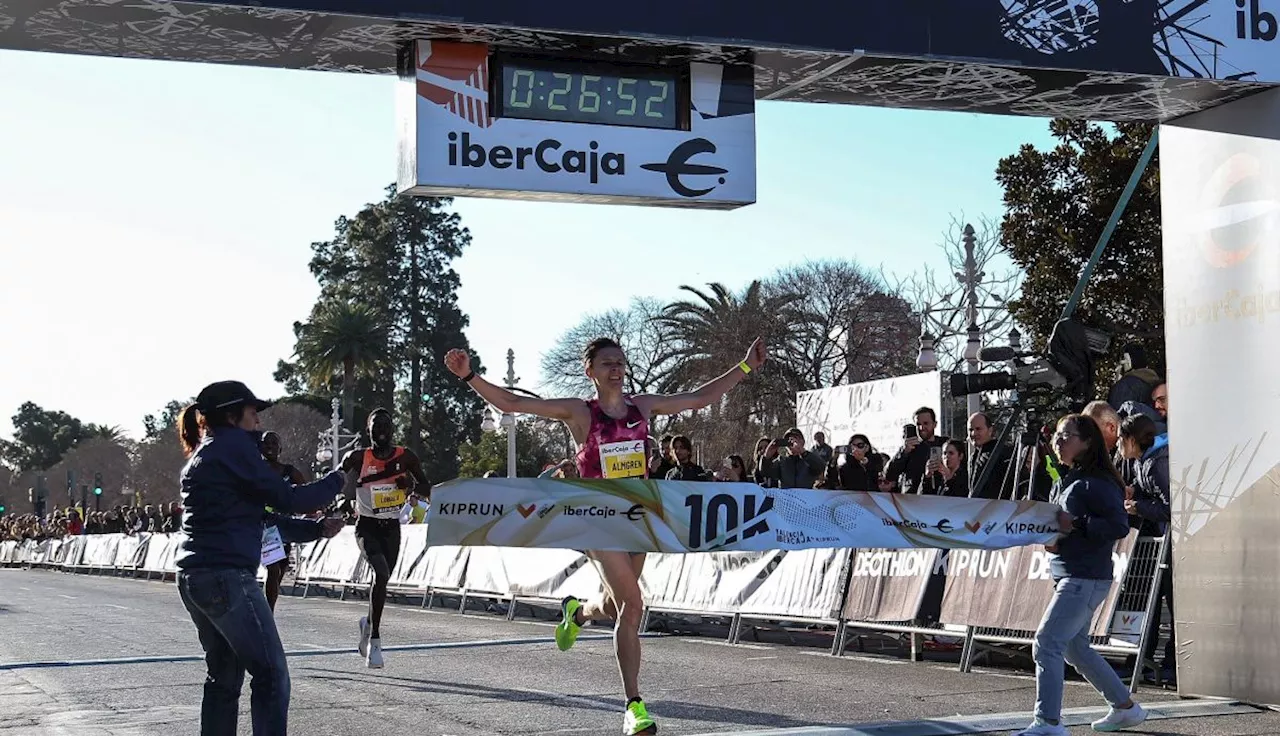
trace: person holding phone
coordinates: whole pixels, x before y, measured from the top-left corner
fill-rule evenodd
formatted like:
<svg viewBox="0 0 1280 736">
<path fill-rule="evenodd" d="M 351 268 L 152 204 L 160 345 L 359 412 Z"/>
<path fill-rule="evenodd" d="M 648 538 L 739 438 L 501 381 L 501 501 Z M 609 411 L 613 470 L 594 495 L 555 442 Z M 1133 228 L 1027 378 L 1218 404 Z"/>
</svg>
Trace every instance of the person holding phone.
<svg viewBox="0 0 1280 736">
<path fill-rule="evenodd" d="M 827 468 L 826 488 L 832 490 L 867 491 L 880 491 L 879 484 L 884 463 L 865 434 L 853 434 L 848 445 L 837 448 Z"/>
<path fill-rule="evenodd" d="M 926 465 L 926 475 L 922 482 L 918 492 L 927 495 L 939 495 L 953 497 L 965 497 L 969 496 L 968 479 L 966 468 L 966 447 L 964 441 L 948 439 L 942 448 L 931 448 L 930 458 Z"/>
<path fill-rule="evenodd" d="M 904 427 L 904 443 L 886 469 L 886 478 L 897 485 L 902 492 L 913 492 L 918 489 L 926 473 L 926 466 L 931 458 L 933 448 L 943 448 L 948 438 L 935 435 L 937 424 L 936 411 L 928 407 L 921 407 L 914 413 L 914 424 Z"/>
<path fill-rule="evenodd" d="M 823 476 L 826 465 L 821 456 L 806 449 L 804 434 L 797 428 L 791 428 L 780 441 L 785 444 L 779 448 L 781 455 L 774 467 L 774 478 L 778 488 L 789 488 L 812 489 L 816 481 Z M 779 443 L 775 439 L 774 446 Z"/>
</svg>

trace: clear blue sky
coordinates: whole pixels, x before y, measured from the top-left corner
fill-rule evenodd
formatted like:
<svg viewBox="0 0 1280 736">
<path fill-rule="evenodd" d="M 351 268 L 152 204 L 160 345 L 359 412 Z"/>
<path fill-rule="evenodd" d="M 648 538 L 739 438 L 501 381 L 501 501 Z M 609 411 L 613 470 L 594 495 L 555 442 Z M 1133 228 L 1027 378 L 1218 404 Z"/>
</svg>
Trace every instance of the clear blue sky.
<svg viewBox="0 0 1280 736">
<path fill-rule="evenodd" d="M 335 219 L 379 198 L 396 169 L 394 107 L 391 78 L 0 51 L 0 143 L 0 228 L 5 264 L 0 270 L 0 337 L 5 365 L 0 386 L 0 437 L 12 434 L 8 417 L 26 400 L 138 434 L 143 415 L 214 380 L 238 377 L 262 395 L 279 394 L 269 375 L 292 350 L 291 323 L 307 314 L 318 290 L 306 267 L 312 241 L 330 238 Z M 729 213 L 610 206 L 455 200 L 475 242 L 459 263 L 461 308 L 471 316 L 470 342 L 490 367 L 501 367 L 507 347 L 514 348 L 523 385 L 537 385 L 540 352 L 583 314 L 623 305 L 634 295 L 672 296 L 681 284 L 719 281 L 735 286 L 807 258 L 847 257 L 904 274 L 938 259 L 937 244 L 953 213 L 976 218 L 1001 214 L 1000 191 L 992 179 L 995 163 L 1025 142 L 1048 145 L 1047 121 L 1037 119 L 768 102 L 758 106 L 758 204 Z M 599 279 L 568 284 L 567 266 L 599 271 Z"/>
</svg>

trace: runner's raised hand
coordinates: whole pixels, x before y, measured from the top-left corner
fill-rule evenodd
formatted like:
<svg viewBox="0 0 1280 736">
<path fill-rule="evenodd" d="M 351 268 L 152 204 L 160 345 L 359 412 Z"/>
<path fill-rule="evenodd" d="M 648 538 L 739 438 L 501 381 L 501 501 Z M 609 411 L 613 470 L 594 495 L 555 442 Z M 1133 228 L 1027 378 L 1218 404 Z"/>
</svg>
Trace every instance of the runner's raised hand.
<svg viewBox="0 0 1280 736">
<path fill-rule="evenodd" d="M 469 354 L 465 351 L 458 349 L 452 349 L 446 355 L 444 359 L 445 364 L 448 370 L 458 377 L 463 378 L 469 375 L 471 371 L 471 363 Z"/>
</svg>

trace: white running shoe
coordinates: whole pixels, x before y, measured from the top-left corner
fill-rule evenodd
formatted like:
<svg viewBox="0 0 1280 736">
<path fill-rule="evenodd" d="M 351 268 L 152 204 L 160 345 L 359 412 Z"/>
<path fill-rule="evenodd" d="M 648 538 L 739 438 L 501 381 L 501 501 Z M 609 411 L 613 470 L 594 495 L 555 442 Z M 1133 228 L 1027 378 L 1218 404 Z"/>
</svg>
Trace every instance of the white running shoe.
<svg viewBox="0 0 1280 736">
<path fill-rule="evenodd" d="M 1029 727 L 1021 731 L 1017 732 L 1014 736 L 1069 736 L 1069 732 L 1065 727 L 1060 724 L 1050 724 L 1038 718 L 1037 717 Z"/>
<path fill-rule="evenodd" d="M 1134 703 L 1132 707 L 1127 709 L 1122 709 L 1111 707 L 1106 717 L 1092 723 L 1093 730 L 1101 732 L 1114 732 L 1134 727 L 1144 722 L 1148 715 L 1139 703 Z"/>
<path fill-rule="evenodd" d="M 370 636 L 371 632 L 367 617 L 361 617 L 359 621 L 359 628 L 360 634 L 358 646 L 358 651 L 361 657 L 367 657 L 369 648 Z"/>
<path fill-rule="evenodd" d="M 366 663 L 368 668 L 375 669 L 381 669 L 384 665 L 384 660 L 382 654 L 382 648 L 380 639 L 370 639 Z"/>
</svg>

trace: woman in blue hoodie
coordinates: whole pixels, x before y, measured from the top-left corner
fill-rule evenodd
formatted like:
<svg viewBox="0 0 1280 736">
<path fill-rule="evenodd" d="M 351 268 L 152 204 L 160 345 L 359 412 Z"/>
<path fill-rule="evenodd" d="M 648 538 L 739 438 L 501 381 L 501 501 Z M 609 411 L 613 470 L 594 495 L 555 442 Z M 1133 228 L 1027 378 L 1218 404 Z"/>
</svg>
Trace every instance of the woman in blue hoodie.
<svg viewBox="0 0 1280 736">
<path fill-rule="evenodd" d="M 1067 736 L 1068 732 L 1061 722 L 1065 659 L 1112 705 L 1107 716 L 1091 724 L 1095 731 L 1118 731 L 1143 723 L 1147 713 L 1130 698 L 1129 690 L 1109 664 L 1090 647 L 1089 630 L 1096 610 L 1106 598 L 1114 581 L 1112 555 L 1116 542 L 1130 533 L 1121 480 L 1115 469 L 1098 425 L 1090 417 L 1075 414 L 1062 418 L 1053 437 L 1053 450 L 1066 471 L 1054 490 L 1050 501 L 1059 505 L 1059 540 L 1046 548 L 1051 553 L 1050 568 L 1057 590 L 1036 632 L 1033 655 L 1036 665 L 1037 698 L 1034 722 L 1017 736 Z"/>
<path fill-rule="evenodd" d="M 296 487 L 281 477 L 262 456 L 256 435 L 260 427 L 258 412 L 270 404 L 256 398 L 242 382 L 226 381 L 208 385 L 179 417 L 179 436 L 188 460 L 181 473 L 184 537 L 176 557 L 178 593 L 195 625 L 207 667 L 201 711 L 201 736 L 232 736 L 236 733 L 240 693 L 246 671 L 251 675 L 251 713 L 254 736 L 282 736 L 286 733 L 291 682 L 283 648 L 270 607 L 255 575 L 261 563 L 266 506 L 281 514 L 298 514 L 326 508 L 342 490 L 345 474 L 338 470 L 313 483 Z M 336 534 L 342 523 L 326 521 L 325 536 Z"/>
<path fill-rule="evenodd" d="M 1126 489 L 1125 507 L 1130 515 L 1131 526 L 1139 529 L 1142 536 L 1161 537 L 1166 534 L 1171 516 L 1171 504 L 1168 435 L 1159 431 L 1159 425 L 1148 416 L 1137 414 L 1124 419 L 1120 427 L 1120 447 L 1125 458 L 1132 462 L 1134 480 L 1132 486 Z M 1172 556 L 1167 542 L 1164 557 L 1165 570 L 1161 577 L 1157 613 L 1148 623 L 1148 636 L 1143 660 L 1153 658 L 1158 637 L 1161 605 L 1167 605 L 1172 616 L 1173 606 Z M 1166 682 L 1176 681 L 1176 663 L 1175 640 L 1172 634 L 1165 644 L 1161 666 L 1161 680 Z M 1126 664 L 1126 670 L 1132 671 L 1132 658 Z"/>
</svg>

